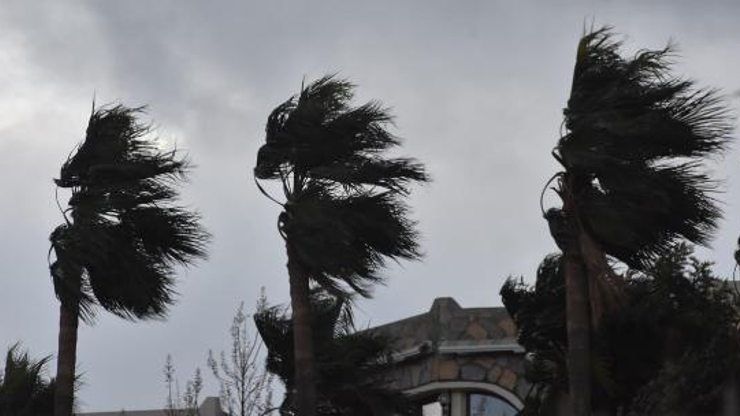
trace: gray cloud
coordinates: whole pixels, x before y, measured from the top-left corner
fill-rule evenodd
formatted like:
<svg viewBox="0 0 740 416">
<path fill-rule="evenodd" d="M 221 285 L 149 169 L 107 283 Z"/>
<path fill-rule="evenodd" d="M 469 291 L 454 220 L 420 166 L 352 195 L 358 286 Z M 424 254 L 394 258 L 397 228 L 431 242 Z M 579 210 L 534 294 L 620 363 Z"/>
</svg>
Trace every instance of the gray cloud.
<svg viewBox="0 0 740 416">
<path fill-rule="evenodd" d="M 538 197 L 542 185 L 557 168 L 549 153 L 556 140 L 569 85 L 575 43 L 587 18 L 610 24 L 629 36 L 627 48 L 660 47 L 671 37 L 681 45 L 682 60 L 676 70 L 729 92 L 737 88 L 738 5 L 729 2 L 704 5 L 671 2 L 631 5 L 620 2 L 567 2 L 558 6 L 516 2 L 293 2 L 220 2 L 216 5 L 193 1 L 125 2 L 5 2 L 0 8 L 0 106 L 3 116 L 0 120 L 0 207 L 0 347 L 22 339 L 35 355 L 55 353 L 57 309 L 46 266 L 47 235 L 61 218 L 54 204 L 51 180 L 67 153 L 82 136 L 93 92 L 101 102 L 120 100 L 129 105 L 148 104 L 162 136 L 189 153 L 197 165 L 184 192 L 186 202 L 199 209 L 215 237 L 210 261 L 184 273 L 178 288 L 181 295 L 167 322 L 129 323 L 101 314 L 96 325 L 82 329 L 79 346 L 80 366 L 87 384 L 81 392 L 87 410 L 152 407 L 163 404 L 162 363 L 170 351 L 183 378 L 204 363 L 208 348 L 226 348 L 229 320 L 241 299 L 250 304 L 264 285 L 273 302 L 287 301 L 284 252 L 274 226 L 277 209 L 256 191 L 248 174 L 263 136 L 264 118 L 274 106 L 298 90 L 301 80 L 337 71 L 359 84 L 358 100 L 377 98 L 392 107 L 397 117 L 397 133 L 407 140 L 402 152 L 426 162 L 435 182 L 416 191 L 410 201 L 423 233 L 424 261 L 389 268 L 387 287 L 378 288 L 374 301 L 361 302 L 358 319 L 376 324 L 418 313 L 429 307 L 434 296 L 455 296 L 463 306 L 499 305 L 498 289 L 508 275 L 532 276 L 540 259 L 554 248 L 539 212 Z M 740 201 L 740 184 L 732 178 L 737 162 L 736 150 L 716 166 L 720 176 L 730 177 L 725 195 L 727 218 L 708 258 L 716 260 L 719 272 L 731 272 L 731 255 L 740 224 L 735 212 Z"/>
</svg>

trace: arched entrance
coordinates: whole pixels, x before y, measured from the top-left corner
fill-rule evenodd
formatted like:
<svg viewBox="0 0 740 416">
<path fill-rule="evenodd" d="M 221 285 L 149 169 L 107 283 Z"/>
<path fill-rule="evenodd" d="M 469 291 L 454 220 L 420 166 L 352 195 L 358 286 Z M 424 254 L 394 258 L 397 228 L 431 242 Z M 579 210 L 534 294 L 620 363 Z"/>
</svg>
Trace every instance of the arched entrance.
<svg viewBox="0 0 740 416">
<path fill-rule="evenodd" d="M 479 382 L 459 381 L 451 381 L 447 382 L 434 382 L 406 391 L 410 395 L 418 399 L 423 412 L 423 416 L 515 416 L 523 406 L 521 399 L 513 393 L 495 384 Z"/>
</svg>

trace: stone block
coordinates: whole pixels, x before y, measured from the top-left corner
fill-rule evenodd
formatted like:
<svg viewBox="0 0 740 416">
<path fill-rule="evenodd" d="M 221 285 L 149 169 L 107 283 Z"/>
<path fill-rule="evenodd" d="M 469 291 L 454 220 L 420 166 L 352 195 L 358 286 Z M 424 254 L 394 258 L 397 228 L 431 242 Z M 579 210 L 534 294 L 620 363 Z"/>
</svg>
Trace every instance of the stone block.
<svg viewBox="0 0 740 416">
<path fill-rule="evenodd" d="M 472 363 L 468 363 L 461 366 L 460 369 L 461 379 L 467 381 L 484 381 L 486 378 L 488 372 L 486 368 L 482 366 Z"/>
<path fill-rule="evenodd" d="M 488 373 L 488 381 L 492 383 L 496 383 L 501 375 L 503 370 L 502 369 L 502 368 L 498 366 L 495 366 L 489 370 Z"/>
<path fill-rule="evenodd" d="M 507 335 L 505 331 L 498 325 L 498 321 L 488 318 L 479 320 L 479 323 L 483 325 L 484 329 L 487 331 L 488 339 L 498 339 L 505 338 Z"/>
<path fill-rule="evenodd" d="M 458 379 L 459 368 L 457 363 L 453 360 L 444 360 L 438 364 L 439 376 L 439 380 L 454 380 Z"/>
<path fill-rule="evenodd" d="M 507 369 L 504 369 L 502 374 L 498 381 L 498 384 L 503 387 L 510 391 L 512 391 L 515 389 L 518 379 L 517 375 L 513 372 Z"/>
<path fill-rule="evenodd" d="M 463 337 L 468 324 L 468 319 L 465 317 L 457 317 L 452 319 L 450 326 L 451 335 L 453 339 L 459 339 Z"/>
<path fill-rule="evenodd" d="M 467 339 L 482 340 L 486 339 L 488 335 L 486 329 L 477 322 L 473 322 L 468 325 L 466 331 Z"/>
<path fill-rule="evenodd" d="M 487 369 L 487 370 L 492 368 L 496 365 L 496 361 L 495 358 L 491 357 L 478 357 L 473 361 L 477 364 Z"/>
<path fill-rule="evenodd" d="M 508 337 L 515 338 L 517 337 L 517 330 L 515 325 L 512 319 L 507 317 L 507 318 L 501 320 L 498 324 L 504 331 Z"/>
</svg>

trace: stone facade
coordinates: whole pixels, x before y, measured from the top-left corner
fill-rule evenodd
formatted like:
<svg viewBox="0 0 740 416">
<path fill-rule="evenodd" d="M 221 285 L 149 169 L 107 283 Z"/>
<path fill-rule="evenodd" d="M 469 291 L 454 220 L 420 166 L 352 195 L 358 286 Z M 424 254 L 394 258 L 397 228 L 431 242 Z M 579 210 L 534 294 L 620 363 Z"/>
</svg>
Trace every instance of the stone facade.
<svg viewBox="0 0 740 416">
<path fill-rule="evenodd" d="M 504 308 L 461 308 L 453 298 L 437 298 L 429 312 L 371 329 L 392 339 L 397 352 L 394 357 L 396 365 L 392 373 L 387 375 L 389 383 L 400 390 L 416 394 L 437 394 L 437 390 L 451 389 L 492 392 L 519 409 L 529 387 L 523 376 L 523 349 L 516 343 L 517 331 L 512 320 Z"/>
</svg>

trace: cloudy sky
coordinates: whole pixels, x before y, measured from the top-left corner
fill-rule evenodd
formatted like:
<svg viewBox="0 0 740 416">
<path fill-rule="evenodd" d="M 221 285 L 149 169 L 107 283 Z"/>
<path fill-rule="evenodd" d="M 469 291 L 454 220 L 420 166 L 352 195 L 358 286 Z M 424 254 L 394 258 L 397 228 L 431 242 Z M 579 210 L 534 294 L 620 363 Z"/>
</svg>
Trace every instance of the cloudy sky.
<svg viewBox="0 0 740 416">
<path fill-rule="evenodd" d="M 85 384 L 80 392 L 83 410 L 109 410 L 161 407 L 164 401 L 162 366 L 169 352 L 183 380 L 198 366 L 204 369 L 207 350 L 227 348 L 230 319 L 241 301 L 252 305 L 264 285 L 271 302 L 288 301 L 284 249 L 275 228 L 277 209 L 256 191 L 250 175 L 268 111 L 299 89 L 301 82 L 335 71 L 358 84 L 358 100 L 381 99 L 398 116 L 394 132 L 406 139 L 402 152 L 425 162 L 435 182 L 415 190 L 410 202 L 423 234 L 424 261 L 388 269 L 388 285 L 377 289 L 375 299 L 360 303 L 357 315 L 362 324 L 379 324 L 426 311 L 435 297 L 451 296 L 467 307 L 500 305 L 499 288 L 509 274 L 531 278 L 541 257 L 555 249 L 538 210 L 539 191 L 557 167 L 551 157 L 570 83 L 575 45 L 586 21 L 612 25 L 628 37 L 627 50 L 662 47 L 670 38 L 679 43 L 682 59 L 675 71 L 725 91 L 734 109 L 740 105 L 740 3 L 655 2 L 571 1 L 549 6 L 523 1 L 244 1 L 0 1 L 0 340 L 0 350 L 19 340 L 37 357 L 56 352 L 58 308 L 47 269 L 48 234 L 62 219 L 55 205 L 52 181 L 70 150 L 82 139 L 93 95 L 101 102 L 119 102 L 132 106 L 146 104 L 164 142 L 188 152 L 197 166 L 184 190 L 184 202 L 200 211 L 214 237 L 209 261 L 180 274 L 179 301 L 165 322 L 130 323 L 101 313 L 94 326 L 81 326 L 78 351 Z M 719 178 L 728 178 L 722 198 L 727 216 L 712 248 L 700 254 L 717 262 L 717 272 L 727 275 L 732 271 L 731 255 L 740 227 L 740 153 L 735 150 L 713 165 Z M 206 375 L 206 394 L 217 394 L 213 380 Z"/>
</svg>

